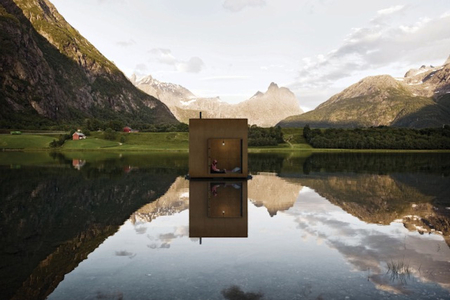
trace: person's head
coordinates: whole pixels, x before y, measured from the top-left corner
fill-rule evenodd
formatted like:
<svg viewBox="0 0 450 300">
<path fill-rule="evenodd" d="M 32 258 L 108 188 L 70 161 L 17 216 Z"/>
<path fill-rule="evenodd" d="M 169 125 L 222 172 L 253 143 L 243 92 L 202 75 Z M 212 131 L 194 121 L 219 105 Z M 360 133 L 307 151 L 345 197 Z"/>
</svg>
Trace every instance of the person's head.
<svg viewBox="0 0 450 300">
<path fill-rule="evenodd" d="M 215 159 L 214 159 L 212 163 L 214 165 L 216 165 L 218 161 Z"/>
</svg>

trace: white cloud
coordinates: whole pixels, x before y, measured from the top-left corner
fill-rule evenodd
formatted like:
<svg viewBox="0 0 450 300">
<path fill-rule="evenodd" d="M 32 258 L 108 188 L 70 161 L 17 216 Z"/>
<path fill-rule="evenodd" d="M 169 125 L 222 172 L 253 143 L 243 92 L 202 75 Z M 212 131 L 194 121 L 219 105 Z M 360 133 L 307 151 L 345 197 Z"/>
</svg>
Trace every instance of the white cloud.
<svg viewBox="0 0 450 300">
<path fill-rule="evenodd" d="M 233 12 L 237 12 L 242 10 L 243 9 L 248 6 L 251 7 L 261 7 L 266 5 L 266 1 L 264 0 L 224 0 L 226 1 L 222 4 L 224 8 Z"/>
<path fill-rule="evenodd" d="M 389 23 L 387 19 L 377 23 L 377 18 L 373 19 L 366 27 L 354 29 L 337 49 L 333 50 L 326 54 L 302 59 L 303 67 L 299 72 L 296 85 L 303 88 L 324 88 L 333 84 L 337 81 L 370 70 L 374 70 L 391 65 L 397 65 L 405 68 L 411 64 L 420 61 L 431 61 L 439 59 L 444 60 L 448 55 L 450 47 L 450 14 L 444 14 L 440 17 L 435 19 L 423 18 L 413 24 L 398 24 L 394 17 Z M 383 18 L 388 14 L 392 17 L 403 8 L 398 6 L 382 11 Z"/>
<path fill-rule="evenodd" d="M 201 78 L 200 80 L 205 81 L 221 81 L 238 80 L 245 80 L 250 78 L 248 76 L 234 75 L 225 75 L 223 76 L 214 76 Z"/>
<path fill-rule="evenodd" d="M 205 65 L 203 61 L 198 57 L 193 57 L 186 61 L 179 60 L 174 56 L 172 55 L 171 50 L 167 49 L 159 48 L 154 48 L 148 52 L 155 56 L 157 61 L 163 64 L 174 66 L 176 70 L 180 72 L 193 73 L 197 73 L 201 72 Z"/>
<path fill-rule="evenodd" d="M 136 44 L 136 42 L 132 39 L 131 39 L 127 41 L 120 41 L 116 43 L 116 44 L 120 46 L 125 47 L 131 46 Z"/>
<path fill-rule="evenodd" d="M 134 71 L 133 73 L 139 76 L 149 75 L 148 74 L 148 68 L 146 64 L 140 63 L 135 66 Z"/>
<path fill-rule="evenodd" d="M 180 61 L 176 63 L 176 67 L 178 71 L 183 72 L 194 73 L 198 73 L 203 69 L 205 65 L 203 61 L 199 58 L 197 57 L 193 57 L 188 60 L 189 61 L 183 62 Z"/>
<path fill-rule="evenodd" d="M 380 15 L 388 15 L 394 13 L 403 9 L 405 7 L 402 5 L 397 5 L 385 9 L 379 10 L 377 13 Z"/>
</svg>

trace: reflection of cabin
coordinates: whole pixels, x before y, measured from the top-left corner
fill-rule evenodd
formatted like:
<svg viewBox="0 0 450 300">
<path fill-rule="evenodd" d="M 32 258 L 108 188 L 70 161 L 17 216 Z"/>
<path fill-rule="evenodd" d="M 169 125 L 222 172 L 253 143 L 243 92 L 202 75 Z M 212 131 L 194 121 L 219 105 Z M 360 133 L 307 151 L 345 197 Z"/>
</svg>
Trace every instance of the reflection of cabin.
<svg viewBox="0 0 450 300">
<path fill-rule="evenodd" d="M 200 238 L 207 237 L 248 237 L 247 191 L 247 180 L 241 180 L 206 181 L 202 180 L 190 180 L 189 187 L 189 235 L 191 238 L 196 237 Z"/>
<path fill-rule="evenodd" d="M 248 157 L 247 153 L 248 133 L 248 126 L 247 119 L 189 119 L 189 176 L 192 178 L 247 178 L 248 174 Z M 222 170 L 226 169 L 227 173 L 215 173 L 211 171 L 211 165 L 214 159 L 218 161 L 217 167 Z M 234 168 L 235 172 L 231 172 Z"/>
<path fill-rule="evenodd" d="M 83 133 L 79 132 L 75 132 L 72 136 L 73 140 L 79 140 L 86 139 L 86 137 Z"/>
</svg>

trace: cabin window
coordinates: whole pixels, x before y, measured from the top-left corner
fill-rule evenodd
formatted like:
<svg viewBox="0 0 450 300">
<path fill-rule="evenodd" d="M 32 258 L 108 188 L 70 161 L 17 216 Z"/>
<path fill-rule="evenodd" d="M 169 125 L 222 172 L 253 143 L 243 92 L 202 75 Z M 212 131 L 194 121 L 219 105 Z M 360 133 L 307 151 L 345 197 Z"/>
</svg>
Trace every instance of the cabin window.
<svg viewBox="0 0 450 300">
<path fill-rule="evenodd" d="M 217 167 L 221 170 L 226 170 L 226 173 L 235 173 L 242 174 L 242 139 L 222 138 L 216 138 L 212 139 L 208 139 L 208 169 L 210 174 L 216 173 L 212 169 L 213 160 L 217 160 Z"/>
</svg>

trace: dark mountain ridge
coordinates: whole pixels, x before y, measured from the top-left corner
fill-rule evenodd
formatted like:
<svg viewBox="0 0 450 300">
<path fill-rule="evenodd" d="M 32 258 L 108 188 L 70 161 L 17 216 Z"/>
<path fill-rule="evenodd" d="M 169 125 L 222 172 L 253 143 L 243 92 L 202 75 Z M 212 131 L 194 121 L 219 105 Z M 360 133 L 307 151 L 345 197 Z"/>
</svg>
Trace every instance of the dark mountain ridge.
<svg viewBox="0 0 450 300">
<path fill-rule="evenodd" d="M 175 118 L 166 106 L 157 99 L 144 93 L 135 87 L 114 64 L 107 59 L 71 26 L 64 19 L 50 2 L 46 0 L 0 0 L 0 127 L 23 127 L 61 124 L 69 122 L 79 122 L 86 118 L 96 118 L 104 121 L 108 120 L 137 121 L 149 123 L 178 123 Z"/>
</svg>

